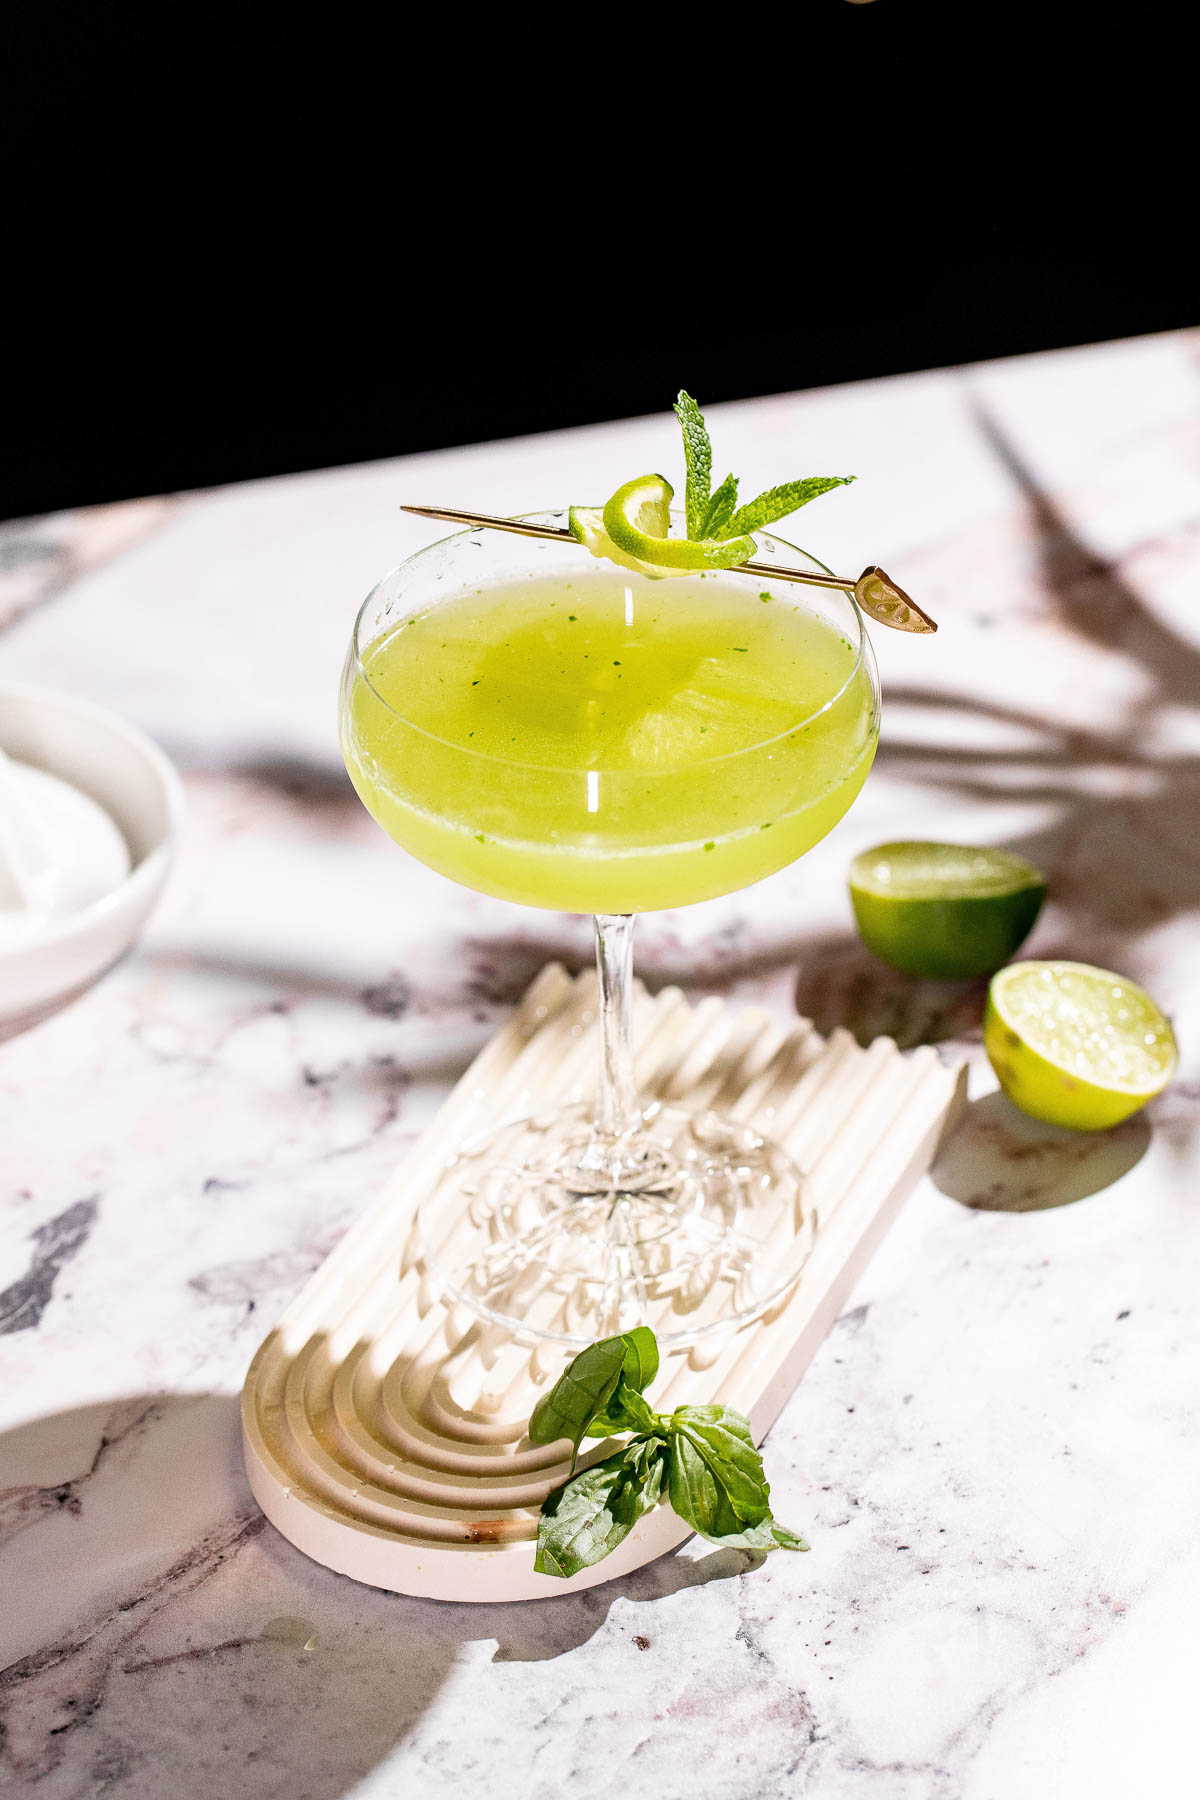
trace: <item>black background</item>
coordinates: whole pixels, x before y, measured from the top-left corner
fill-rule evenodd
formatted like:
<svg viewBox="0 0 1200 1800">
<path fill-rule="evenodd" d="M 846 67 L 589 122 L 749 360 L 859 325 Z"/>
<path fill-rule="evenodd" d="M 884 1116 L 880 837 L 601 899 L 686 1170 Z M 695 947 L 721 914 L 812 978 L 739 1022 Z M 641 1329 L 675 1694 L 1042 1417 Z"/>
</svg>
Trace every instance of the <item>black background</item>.
<svg viewBox="0 0 1200 1800">
<path fill-rule="evenodd" d="M 506 15 L 489 24 L 350 12 L 339 15 L 172 13 L 49 5 L 25 18 L 11 45 L 4 455 L 0 515 L 13 516 L 658 411 L 684 383 L 705 403 L 1148 332 L 1195 322 L 1191 257 L 1173 253 L 1156 220 L 1166 196 L 1130 84 L 1098 133 L 1064 102 L 1060 63 L 1024 44 L 1011 82 L 1002 66 L 1011 34 L 979 14 L 968 27 L 895 0 L 811 2 L 811 11 L 767 26 L 766 15 L 663 15 L 658 48 L 654 14 Z"/>
</svg>

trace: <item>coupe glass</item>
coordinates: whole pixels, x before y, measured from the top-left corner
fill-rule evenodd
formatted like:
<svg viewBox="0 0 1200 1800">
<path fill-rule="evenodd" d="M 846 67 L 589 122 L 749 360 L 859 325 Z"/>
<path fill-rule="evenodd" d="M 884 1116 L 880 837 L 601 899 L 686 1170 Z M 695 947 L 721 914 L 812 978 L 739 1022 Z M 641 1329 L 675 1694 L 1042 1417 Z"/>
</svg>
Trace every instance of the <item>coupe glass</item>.
<svg viewBox="0 0 1200 1800">
<path fill-rule="evenodd" d="M 626 584 L 626 617 L 677 586 L 598 563 L 576 544 L 477 530 L 456 533 L 413 556 L 378 584 L 358 613 L 342 682 L 340 725 L 345 762 L 361 798 L 388 833 L 422 862 L 475 890 L 532 905 L 595 915 L 599 1059 L 595 1105 L 546 1110 L 502 1124 L 453 1149 L 417 1220 L 423 1259 L 453 1298 L 523 1340 L 577 1345 L 651 1318 L 663 1343 L 681 1343 L 763 1314 L 796 1284 L 813 1243 L 816 1224 L 798 1170 L 782 1147 L 738 1120 L 640 1098 L 633 1068 L 631 961 L 635 911 L 683 905 L 735 891 L 782 868 L 824 836 L 851 804 L 869 769 L 878 733 L 879 691 L 873 656 L 859 609 L 850 594 L 724 571 L 717 579 L 804 609 L 846 641 L 851 672 L 818 706 L 732 755 L 683 757 L 636 768 L 592 766 L 551 767 L 523 758 L 519 736 L 509 758 L 483 754 L 430 730 L 428 706 L 419 725 L 371 682 L 370 649 L 406 620 L 494 586 L 558 580 L 584 603 L 589 566 Z M 812 556 L 776 538 L 758 534 L 759 555 L 789 567 L 824 569 Z M 747 828 L 742 790 L 749 785 L 769 818 Z M 565 511 L 527 515 L 536 524 L 565 525 Z"/>
</svg>

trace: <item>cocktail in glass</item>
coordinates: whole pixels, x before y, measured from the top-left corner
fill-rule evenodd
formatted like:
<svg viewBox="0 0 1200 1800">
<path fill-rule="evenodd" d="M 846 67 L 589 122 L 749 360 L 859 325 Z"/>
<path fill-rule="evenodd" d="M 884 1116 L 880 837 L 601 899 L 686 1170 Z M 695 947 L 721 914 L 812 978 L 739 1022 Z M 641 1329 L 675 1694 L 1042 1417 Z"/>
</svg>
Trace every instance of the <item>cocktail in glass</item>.
<svg viewBox="0 0 1200 1800">
<path fill-rule="evenodd" d="M 695 1116 L 637 1095 L 631 1037 L 631 946 L 634 914 L 722 896 L 770 875 L 804 853 L 839 821 L 866 779 L 878 737 L 878 681 L 862 617 L 850 595 L 732 571 L 654 580 L 562 543 L 477 531 L 457 533 L 413 557 L 381 582 L 359 612 L 342 682 L 341 737 L 348 770 L 365 805 L 395 841 L 432 868 L 476 890 L 527 905 L 595 914 L 601 1063 L 597 1104 L 510 1122 L 456 1152 L 446 1180 L 461 1187 L 463 1157 L 474 1161 L 471 1213 L 480 1231 L 465 1261 L 440 1228 L 438 1192 L 424 1206 L 426 1257 L 454 1297 L 522 1336 L 582 1343 L 656 1313 L 660 1340 L 680 1340 L 761 1312 L 797 1281 L 816 1228 L 797 1171 L 780 1146 L 704 1108 Z M 781 540 L 758 534 L 760 553 L 788 567 L 821 567 Z M 779 1219 L 782 1207 L 793 1219 L 786 1245 L 757 1221 Z"/>
</svg>

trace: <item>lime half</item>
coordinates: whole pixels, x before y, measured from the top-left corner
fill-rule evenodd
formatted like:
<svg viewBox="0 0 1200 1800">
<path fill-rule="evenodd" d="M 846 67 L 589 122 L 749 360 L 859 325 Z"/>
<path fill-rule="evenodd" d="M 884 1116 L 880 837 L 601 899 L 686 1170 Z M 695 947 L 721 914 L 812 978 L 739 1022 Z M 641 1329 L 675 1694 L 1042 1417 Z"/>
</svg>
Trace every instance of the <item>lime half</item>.
<svg viewBox="0 0 1200 1800">
<path fill-rule="evenodd" d="M 967 979 L 992 974 L 1013 955 L 1031 930 L 1046 893 L 1046 877 L 1024 858 L 1000 849 L 925 842 L 892 842 L 861 853 L 850 866 L 849 884 L 856 920 L 864 942 L 883 961 L 904 972 L 926 978 Z"/>
<path fill-rule="evenodd" d="M 1162 1090 L 1172 1078 L 1178 1059 L 1173 1029 L 1149 994 L 1125 978 L 1092 966 L 1070 962 L 1027 961 L 1002 969 L 991 982 L 984 1024 L 984 1044 L 1004 1093 L 1023 1111 L 1037 1119 L 1079 1130 L 1104 1130 L 1121 1123 Z"/>
<path fill-rule="evenodd" d="M 671 538 L 667 535 L 672 488 L 662 475 L 650 474 L 633 479 L 616 490 L 603 509 L 603 529 L 620 551 L 662 571 L 684 573 L 730 568 L 753 557 L 756 545 L 750 535 L 727 540 Z"/>
</svg>

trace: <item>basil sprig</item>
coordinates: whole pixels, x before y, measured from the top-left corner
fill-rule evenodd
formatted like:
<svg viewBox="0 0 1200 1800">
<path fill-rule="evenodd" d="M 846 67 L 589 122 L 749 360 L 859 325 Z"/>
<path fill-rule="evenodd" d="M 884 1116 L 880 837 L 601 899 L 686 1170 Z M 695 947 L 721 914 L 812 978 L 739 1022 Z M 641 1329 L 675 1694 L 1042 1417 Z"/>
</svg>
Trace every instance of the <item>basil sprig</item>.
<svg viewBox="0 0 1200 1800">
<path fill-rule="evenodd" d="M 774 486 L 736 511 L 738 480 L 730 473 L 713 494 L 711 490 L 712 448 L 700 405 L 684 390 L 680 391 L 674 406 L 681 425 L 686 469 L 686 518 L 688 539 L 698 541 L 708 539 L 723 541 L 760 531 L 835 487 L 853 482 L 854 477 L 811 477 Z"/>
<path fill-rule="evenodd" d="M 642 1394 L 660 1367 L 655 1333 L 641 1325 L 620 1336 L 598 1341 L 579 1354 L 534 1409 L 529 1428 L 530 1441 L 538 1446 L 565 1439 L 572 1444 L 572 1475 L 548 1496 L 541 1509 L 535 1570 L 564 1579 L 604 1559 L 623 1541 L 639 1518 L 666 1497 L 674 1511 L 697 1533 L 715 1544 L 750 1549 L 808 1550 L 807 1542 L 772 1520 L 769 1486 L 745 1416 L 723 1405 L 677 1407 L 670 1415 L 654 1413 Z M 575 1464 L 584 1437 L 604 1438 L 634 1432 L 622 1449 L 576 1473 Z"/>
</svg>

